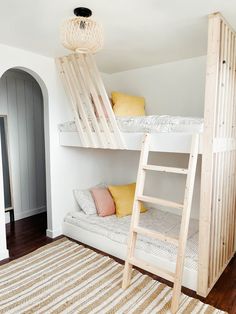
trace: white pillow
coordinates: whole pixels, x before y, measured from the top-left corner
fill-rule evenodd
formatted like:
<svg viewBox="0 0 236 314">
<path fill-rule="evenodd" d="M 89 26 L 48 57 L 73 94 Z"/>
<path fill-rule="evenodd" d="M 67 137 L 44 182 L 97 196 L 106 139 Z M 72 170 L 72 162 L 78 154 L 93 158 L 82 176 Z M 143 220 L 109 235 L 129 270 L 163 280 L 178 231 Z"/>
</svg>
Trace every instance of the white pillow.
<svg viewBox="0 0 236 314">
<path fill-rule="evenodd" d="M 93 199 L 91 194 L 89 190 L 74 190 L 74 196 L 79 206 L 84 212 L 85 214 L 90 215 L 96 214 L 96 207 Z"/>
<path fill-rule="evenodd" d="M 92 215 L 97 214 L 96 206 L 91 193 L 90 190 L 91 189 L 78 190 L 80 189 L 74 189 L 73 192 L 75 199 L 79 206 L 83 211 L 86 215 Z M 102 183 L 98 185 L 95 186 L 98 187 L 103 187 L 106 185 Z"/>
</svg>

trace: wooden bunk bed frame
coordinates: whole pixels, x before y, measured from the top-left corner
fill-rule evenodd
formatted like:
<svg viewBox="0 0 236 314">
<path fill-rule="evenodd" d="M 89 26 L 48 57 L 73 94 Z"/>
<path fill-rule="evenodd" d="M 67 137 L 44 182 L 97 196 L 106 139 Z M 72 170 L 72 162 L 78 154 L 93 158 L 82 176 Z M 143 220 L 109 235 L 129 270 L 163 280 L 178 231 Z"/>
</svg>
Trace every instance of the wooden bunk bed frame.
<svg viewBox="0 0 236 314">
<path fill-rule="evenodd" d="M 206 296 L 214 285 L 235 253 L 236 217 L 236 84 L 236 33 L 224 19 L 220 13 L 209 15 L 207 63 L 205 95 L 204 126 L 204 131 L 201 137 L 199 152 L 202 156 L 201 190 L 200 203 L 199 234 L 199 253 L 198 282 L 197 293 L 202 296 Z M 75 121 L 78 131 L 76 135 L 69 131 L 66 139 L 62 134 L 62 145 L 111 149 L 141 149 L 141 133 L 129 134 L 122 133 L 119 129 L 107 95 L 96 65 L 91 55 L 73 54 L 68 56 L 57 59 L 57 63 L 65 89 L 69 97 L 75 116 Z M 167 134 L 151 134 L 150 141 L 154 143 L 149 150 L 156 151 L 177 152 L 182 153 L 190 151 L 191 134 Z M 178 138 L 179 150 L 173 138 Z M 172 144 L 176 148 L 170 149 L 172 137 Z"/>
</svg>

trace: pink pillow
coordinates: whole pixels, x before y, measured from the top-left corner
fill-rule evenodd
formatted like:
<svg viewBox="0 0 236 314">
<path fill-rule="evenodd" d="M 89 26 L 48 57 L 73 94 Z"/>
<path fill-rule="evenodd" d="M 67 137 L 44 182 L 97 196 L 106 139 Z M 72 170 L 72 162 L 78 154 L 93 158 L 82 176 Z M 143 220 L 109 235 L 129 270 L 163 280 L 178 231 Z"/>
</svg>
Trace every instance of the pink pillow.
<svg viewBox="0 0 236 314">
<path fill-rule="evenodd" d="M 89 191 L 91 191 L 96 207 L 98 215 L 102 217 L 103 217 L 115 214 L 115 205 L 111 195 L 107 188 L 93 188 Z"/>
</svg>

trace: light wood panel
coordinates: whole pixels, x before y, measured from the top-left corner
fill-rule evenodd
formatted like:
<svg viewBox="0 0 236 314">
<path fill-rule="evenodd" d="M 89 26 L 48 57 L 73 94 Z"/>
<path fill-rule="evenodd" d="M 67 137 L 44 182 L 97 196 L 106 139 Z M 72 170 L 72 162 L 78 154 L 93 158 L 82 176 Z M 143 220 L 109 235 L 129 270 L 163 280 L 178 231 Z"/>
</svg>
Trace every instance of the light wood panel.
<svg viewBox="0 0 236 314">
<path fill-rule="evenodd" d="M 82 146 L 85 147 L 101 148 L 122 149 L 126 148 L 125 143 L 116 121 L 112 108 L 99 72 L 91 54 L 73 54 L 59 58 L 56 61 L 64 87 L 71 104 L 75 116 L 75 120 Z"/>
<path fill-rule="evenodd" d="M 235 229 L 235 202 L 236 178 L 235 143 L 236 137 L 235 128 L 236 102 L 235 104 L 236 88 L 236 34 L 219 13 L 209 16 L 209 23 L 208 46 L 207 70 L 204 121 L 202 168 L 200 215 L 199 250 L 199 273 L 198 294 L 206 296 L 217 280 L 234 254 Z M 219 149 L 214 149 L 214 143 L 226 143 Z"/>
</svg>

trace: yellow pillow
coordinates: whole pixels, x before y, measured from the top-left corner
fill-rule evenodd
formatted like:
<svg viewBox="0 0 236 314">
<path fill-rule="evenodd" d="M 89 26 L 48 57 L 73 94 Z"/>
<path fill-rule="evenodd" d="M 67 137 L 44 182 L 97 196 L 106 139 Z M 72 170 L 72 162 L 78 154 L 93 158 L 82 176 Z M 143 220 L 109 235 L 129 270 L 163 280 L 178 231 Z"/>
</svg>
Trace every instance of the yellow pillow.
<svg viewBox="0 0 236 314">
<path fill-rule="evenodd" d="M 113 108 L 115 115 L 120 116 L 144 116 L 145 114 L 145 101 L 144 97 L 132 96 L 118 92 L 112 92 L 112 101 L 114 105 Z"/>
<path fill-rule="evenodd" d="M 135 193 L 136 183 L 126 185 L 108 186 L 108 188 L 112 196 L 115 203 L 116 209 L 116 216 L 120 218 L 129 215 L 133 214 L 132 213 L 134 198 Z M 142 204 L 141 207 L 141 212 L 145 212 L 147 210 Z"/>
</svg>

